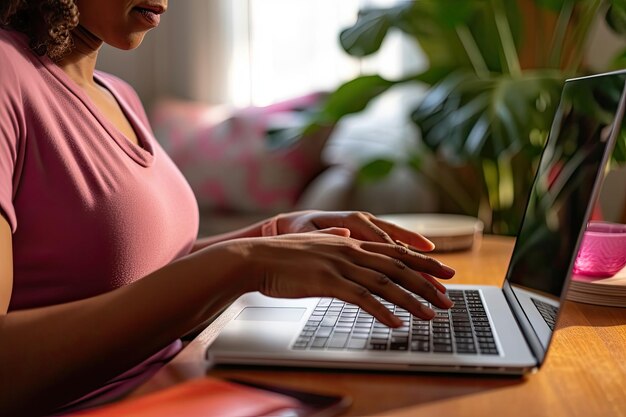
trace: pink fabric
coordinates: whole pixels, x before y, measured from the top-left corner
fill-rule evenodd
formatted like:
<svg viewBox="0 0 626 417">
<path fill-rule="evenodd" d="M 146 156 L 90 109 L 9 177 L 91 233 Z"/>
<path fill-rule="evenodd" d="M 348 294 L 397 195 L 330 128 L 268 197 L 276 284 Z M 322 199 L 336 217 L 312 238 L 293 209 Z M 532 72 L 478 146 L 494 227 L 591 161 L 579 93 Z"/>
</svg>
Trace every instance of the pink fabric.
<svg viewBox="0 0 626 417">
<path fill-rule="evenodd" d="M 321 153 L 331 132 L 330 127 L 278 145 L 270 143 L 270 132 L 283 131 L 303 123 L 301 110 L 319 107 L 324 94 L 312 94 L 264 107 L 253 107 L 242 109 L 232 109 L 198 103 L 172 100 L 162 100 L 154 107 L 151 119 L 156 136 L 188 180 L 202 209 L 235 212 L 274 213 L 292 210 L 297 200 L 309 182 L 324 168 Z"/>
<path fill-rule="evenodd" d="M 94 296 L 134 282 L 189 252 L 195 240 L 198 226 L 198 209 L 192 191 L 175 165 L 154 139 L 141 103 L 131 87 L 113 76 L 101 73 L 96 74 L 96 80 L 114 95 L 134 128 L 142 146 L 132 144 L 109 122 L 104 118 L 81 89 L 57 66 L 47 58 L 37 56 L 29 50 L 24 36 L 16 32 L 0 29 L 0 214 L 7 218 L 13 232 L 14 283 L 9 311 L 57 304 Z M 151 363 L 161 362 L 173 355 L 172 345 L 143 365 L 148 369 Z"/>
</svg>

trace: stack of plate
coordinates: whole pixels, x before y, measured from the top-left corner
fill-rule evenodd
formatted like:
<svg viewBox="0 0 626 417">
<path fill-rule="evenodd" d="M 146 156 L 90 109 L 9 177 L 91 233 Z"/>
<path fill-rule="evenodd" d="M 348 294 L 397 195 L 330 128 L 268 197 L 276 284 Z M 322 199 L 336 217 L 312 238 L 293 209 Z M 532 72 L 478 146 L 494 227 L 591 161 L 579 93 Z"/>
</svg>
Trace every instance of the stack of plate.
<svg viewBox="0 0 626 417">
<path fill-rule="evenodd" d="M 611 278 L 599 278 L 590 277 L 574 274 L 567 295 L 567 299 L 573 301 L 599 305 L 618 307 L 626 307 L 626 267 Z"/>
<path fill-rule="evenodd" d="M 435 251 L 440 252 L 457 251 L 471 249 L 475 242 L 479 240 L 482 236 L 483 228 L 483 223 L 477 218 L 462 215 L 446 214 L 390 214 L 377 216 L 381 219 L 395 224 L 406 229 L 420 234 L 427 238 L 435 244 Z"/>
</svg>

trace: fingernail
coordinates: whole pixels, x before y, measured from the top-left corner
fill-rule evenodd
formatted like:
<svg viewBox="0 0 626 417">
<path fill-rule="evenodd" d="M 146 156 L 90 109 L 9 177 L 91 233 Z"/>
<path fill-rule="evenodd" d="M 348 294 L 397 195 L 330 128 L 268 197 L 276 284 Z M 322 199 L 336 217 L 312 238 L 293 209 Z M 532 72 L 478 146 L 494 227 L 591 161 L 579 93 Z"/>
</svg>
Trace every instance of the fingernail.
<svg viewBox="0 0 626 417">
<path fill-rule="evenodd" d="M 427 317 L 425 317 L 429 320 L 432 320 L 436 315 L 435 311 L 427 307 L 426 306 L 423 310 Z"/>
<path fill-rule="evenodd" d="M 435 279 L 435 278 L 427 274 L 421 272 L 421 276 L 433 285 L 434 285 L 436 289 L 444 293 L 448 292 L 447 291 L 446 287 Z"/>
<path fill-rule="evenodd" d="M 442 264 L 442 268 L 446 275 L 451 277 L 455 275 L 456 271 L 450 267 L 446 265 Z"/>
<path fill-rule="evenodd" d="M 431 245 L 431 249 L 430 249 L 431 251 L 435 249 L 435 244 L 430 240 L 424 237 L 423 237 L 426 242 Z"/>
<path fill-rule="evenodd" d="M 439 291 L 437 291 L 436 294 L 438 299 L 444 304 L 445 308 L 451 308 L 454 304 L 454 302 L 445 294 Z"/>
</svg>

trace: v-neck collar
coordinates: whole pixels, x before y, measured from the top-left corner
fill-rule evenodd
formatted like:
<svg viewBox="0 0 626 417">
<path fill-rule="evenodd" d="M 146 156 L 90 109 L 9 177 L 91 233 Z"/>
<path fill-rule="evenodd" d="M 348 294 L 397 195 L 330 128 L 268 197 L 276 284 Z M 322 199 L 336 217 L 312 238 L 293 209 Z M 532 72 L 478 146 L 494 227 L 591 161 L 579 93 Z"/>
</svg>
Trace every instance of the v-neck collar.
<svg viewBox="0 0 626 417">
<path fill-rule="evenodd" d="M 154 158 L 154 149 L 150 140 L 151 134 L 149 130 L 133 111 L 129 108 L 128 103 L 119 96 L 119 94 L 113 86 L 96 71 L 94 74 L 94 80 L 99 84 L 107 89 L 113 96 L 119 105 L 135 132 L 140 146 L 132 142 L 122 134 L 116 126 L 106 118 L 84 91 L 78 84 L 67 75 L 62 69 L 46 56 L 38 57 L 46 69 L 51 73 L 70 91 L 80 100 L 118 146 L 130 157 L 139 164 L 145 167 L 152 165 Z"/>
</svg>

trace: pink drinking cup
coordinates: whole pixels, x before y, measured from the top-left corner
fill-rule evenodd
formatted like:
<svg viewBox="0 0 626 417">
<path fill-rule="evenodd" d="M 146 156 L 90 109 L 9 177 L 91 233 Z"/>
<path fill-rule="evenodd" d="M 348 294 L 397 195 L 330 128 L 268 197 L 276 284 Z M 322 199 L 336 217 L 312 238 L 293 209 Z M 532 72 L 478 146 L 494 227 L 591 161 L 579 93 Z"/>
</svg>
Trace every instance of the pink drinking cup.
<svg viewBox="0 0 626 417">
<path fill-rule="evenodd" d="M 626 225 L 622 224 L 606 222 L 593 221 L 588 223 L 577 257 L 574 264 L 573 272 L 579 275 L 583 275 L 600 278 L 606 278 L 614 275 L 626 266 Z"/>
</svg>

